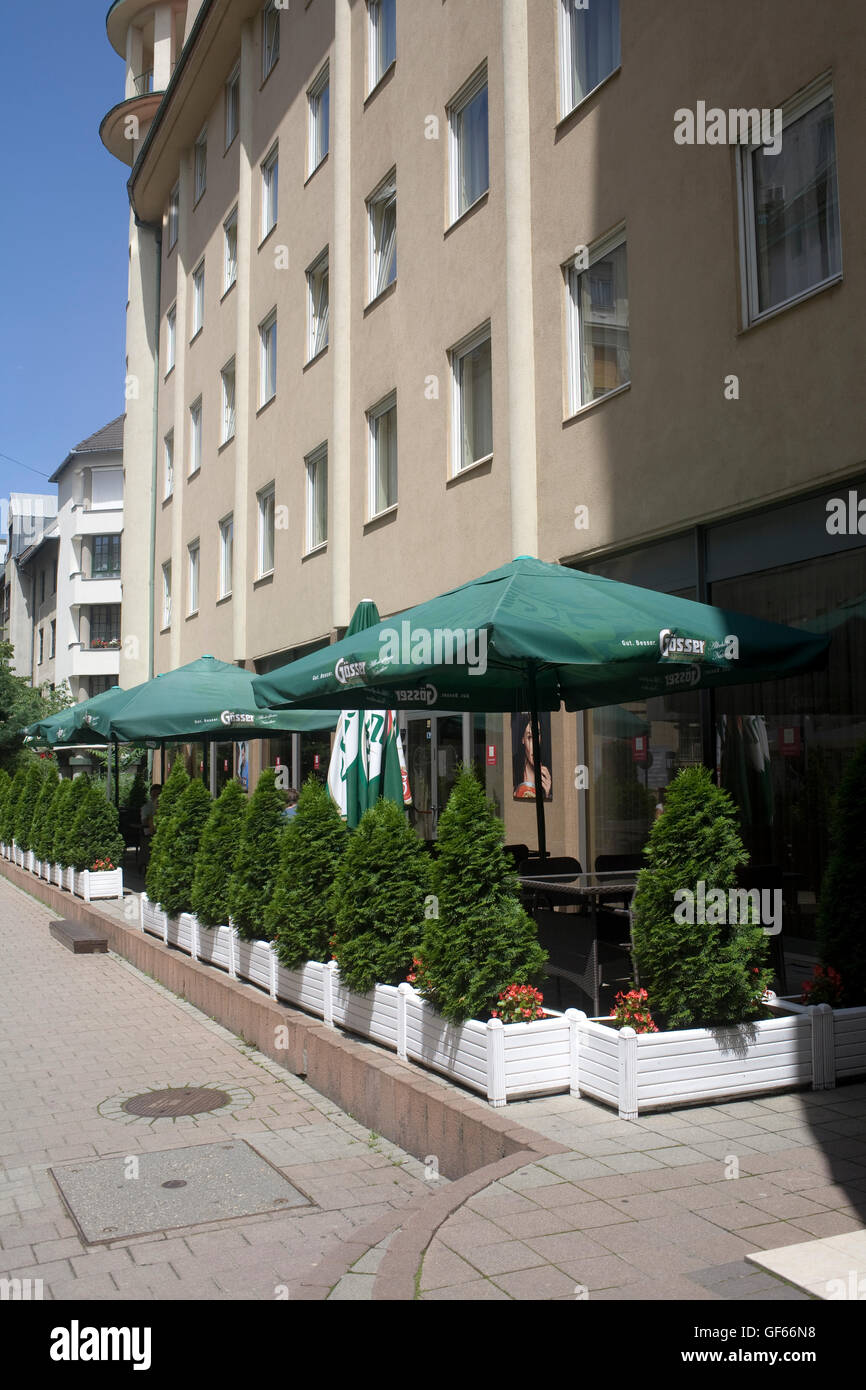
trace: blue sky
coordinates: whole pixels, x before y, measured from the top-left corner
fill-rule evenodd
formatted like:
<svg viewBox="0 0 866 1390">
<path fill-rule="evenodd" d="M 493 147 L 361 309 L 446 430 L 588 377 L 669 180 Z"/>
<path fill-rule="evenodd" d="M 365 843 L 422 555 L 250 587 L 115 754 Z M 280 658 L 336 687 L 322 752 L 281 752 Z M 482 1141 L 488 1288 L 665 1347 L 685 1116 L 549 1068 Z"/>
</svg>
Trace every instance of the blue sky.
<svg viewBox="0 0 866 1390">
<path fill-rule="evenodd" d="M 0 79 L 0 183 L 5 195 L 0 220 L 0 250 L 5 271 L 0 316 L 0 451 L 39 472 L 32 472 L 0 456 L 0 498 L 12 491 L 55 491 L 42 474 L 50 475 L 77 442 L 123 412 L 128 211 L 125 183 L 129 171 L 105 150 L 97 133 L 102 116 L 123 96 L 124 65 L 109 44 L 104 29 L 109 0 L 40 0 L 40 4 L 4 7 Z"/>
</svg>

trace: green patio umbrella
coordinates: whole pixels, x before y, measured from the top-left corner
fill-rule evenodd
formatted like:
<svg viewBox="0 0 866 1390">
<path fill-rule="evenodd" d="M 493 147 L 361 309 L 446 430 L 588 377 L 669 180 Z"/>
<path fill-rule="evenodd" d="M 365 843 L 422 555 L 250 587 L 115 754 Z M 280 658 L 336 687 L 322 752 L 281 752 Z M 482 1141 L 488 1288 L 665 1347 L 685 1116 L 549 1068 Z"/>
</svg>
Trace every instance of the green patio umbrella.
<svg viewBox="0 0 866 1390">
<path fill-rule="evenodd" d="M 109 714 L 121 704 L 125 693 L 116 685 L 110 689 L 28 726 L 24 731 L 25 741 L 47 744 L 51 746 L 103 743 L 110 741 L 107 736 L 97 733 L 91 726 L 90 719 L 93 712 L 103 711 Z"/>
<path fill-rule="evenodd" d="M 523 556 L 487 574 L 253 681 L 254 698 L 262 707 L 431 708 L 452 711 L 532 711 L 534 747 L 538 750 L 537 710 L 581 710 L 700 688 L 713 688 L 779 678 L 809 668 L 824 659 L 829 638 Z M 543 798 L 536 798 L 540 851 L 544 853 Z"/>
</svg>

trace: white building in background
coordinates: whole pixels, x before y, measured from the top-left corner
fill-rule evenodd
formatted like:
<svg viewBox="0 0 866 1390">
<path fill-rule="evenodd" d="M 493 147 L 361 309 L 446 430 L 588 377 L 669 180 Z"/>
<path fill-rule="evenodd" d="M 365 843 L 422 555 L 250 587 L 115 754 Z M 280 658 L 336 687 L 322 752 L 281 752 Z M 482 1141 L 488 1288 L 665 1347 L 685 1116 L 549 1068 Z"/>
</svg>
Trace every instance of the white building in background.
<svg viewBox="0 0 866 1390">
<path fill-rule="evenodd" d="M 123 521 L 123 445 L 124 419 L 122 415 L 77 445 L 50 478 L 58 487 L 57 496 L 11 494 L 9 505 L 8 554 L 3 576 L 2 635 L 14 645 L 14 669 L 37 686 L 68 687 L 74 700 L 84 699 L 118 684 L 121 637 L 121 556 Z"/>
</svg>

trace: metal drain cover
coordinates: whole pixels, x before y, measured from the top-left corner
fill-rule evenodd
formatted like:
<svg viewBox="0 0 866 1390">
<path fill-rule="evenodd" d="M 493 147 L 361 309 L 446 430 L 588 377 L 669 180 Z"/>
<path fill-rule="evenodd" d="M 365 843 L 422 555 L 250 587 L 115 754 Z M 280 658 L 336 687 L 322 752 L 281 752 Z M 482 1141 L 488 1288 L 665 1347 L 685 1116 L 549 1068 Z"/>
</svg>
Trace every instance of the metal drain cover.
<svg viewBox="0 0 866 1390">
<path fill-rule="evenodd" d="M 230 1103 L 230 1097 L 226 1092 L 211 1088 L 177 1087 L 143 1093 L 124 1101 L 122 1108 L 130 1114 L 151 1118 L 188 1116 L 213 1111 Z"/>
<path fill-rule="evenodd" d="M 133 1163 L 129 1155 L 79 1162 L 50 1170 L 82 1237 L 89 1244 L 116 1241 L 138 1235 L 311 1205 L 308 1199 L 246 1141 L 234 1141 L 139 1154 Z"/>
</svg>

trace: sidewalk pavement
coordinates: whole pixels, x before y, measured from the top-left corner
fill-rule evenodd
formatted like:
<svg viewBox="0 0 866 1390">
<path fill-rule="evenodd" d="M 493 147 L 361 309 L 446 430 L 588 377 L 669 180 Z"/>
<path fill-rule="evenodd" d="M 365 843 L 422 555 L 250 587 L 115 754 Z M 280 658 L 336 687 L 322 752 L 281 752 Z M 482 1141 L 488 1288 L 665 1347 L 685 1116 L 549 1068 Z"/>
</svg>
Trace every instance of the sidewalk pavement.
<svg viewBox="0 0 866 1390">
<path fill-rule="evenodd" d="M 46 1299 L 266 1299 L 318 1296 L 303 1291 L 317 1283 L 335 1300 L 373 1298 L 380 1269 L 384 1287 L 391 1239 L 446 1184 L 419 1161 L 360 1125 L 302 1082 L 115 955 L 74 957 L 48 935 L 51 912 L 0 878 L 0 1278 L 42 1279 Z M 810 1295 L 747 1262 L 747 1255 L 863 1231 L 866 1220 L 866 1085 L 849 1085 L 830 1092 L 806 1092 L 670 1112 L 626 1123 L 595 1102 L 561 1096 L 511 1105 L 508 1117 L 567 1147 L 484 1187 L 444 1218 L 423 1256 L 415 1295 L 423 1300 L 460 1299 L 805 1300 Z M 86 1245 L 47 1171 L 112 1154 L 120 1158 L 245 1139 L 309 1199 L 308 1205 Z M 230 1089 L 231 1105 L 203 1116 L 150 1120 L 121 1112 L 121 1100 L 148 1089 L 186 1085 Z"/>
</svg>

